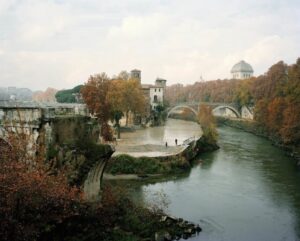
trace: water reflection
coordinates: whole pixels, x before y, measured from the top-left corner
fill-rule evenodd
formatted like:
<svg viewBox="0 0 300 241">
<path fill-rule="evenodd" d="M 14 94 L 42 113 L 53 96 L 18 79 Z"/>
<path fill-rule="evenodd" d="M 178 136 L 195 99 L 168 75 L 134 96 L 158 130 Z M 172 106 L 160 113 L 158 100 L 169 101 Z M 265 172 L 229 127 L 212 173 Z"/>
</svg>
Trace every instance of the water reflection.
<svg viewBox="0 0 300 241">
<path fill-rule="evenodd" d="M 179 145 L 183 143 L 183 141 L 189 138 L 194 136 L 196 137 L 200 137 L 202 133 L 200 126 L 194 122 L 171 119 L 168 119 L 164 126 L 153 127 L 135 131 L 135 132 L 122 133 L 121 138 L 122 138 L 121 142 L 125 144 L 133 144 L 137 145 L 150 144 L 164 145 L 167 141 L 169 146 L 175 146 L 175 139 L 177 139 Z"/>
<path fill-rule="evenodd" d="M 136 195 L 146 200 L 154 193 L 163 190 L 171 201 L 169 208 L 171 214 L 202 224 L 204 230 L 199 236 L 192 239 L 197 240 L 296 240 L 300 239 L 300 176 L 296 169 L 294 160 L 289 158 L 280 150 L 264 139 L 229 127 L 219 128 L 220 136 L 219 143 L 221 147 L 218 151 L 201 156 L 202 163 L 194 167 L 188 177 L 160 183 L 143 185 L 140 189 L 136 191 Z"/>
</svg>

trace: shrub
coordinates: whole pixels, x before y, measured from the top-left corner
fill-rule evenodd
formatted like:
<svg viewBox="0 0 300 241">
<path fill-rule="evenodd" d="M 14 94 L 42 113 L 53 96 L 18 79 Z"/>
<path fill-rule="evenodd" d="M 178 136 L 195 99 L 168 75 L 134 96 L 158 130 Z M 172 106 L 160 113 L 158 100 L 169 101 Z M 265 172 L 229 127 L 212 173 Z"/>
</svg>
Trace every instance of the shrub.
<svg viewBox="0 0 300 241">
<path fill-rule="evenodd" d="M 162 173 L 165 169 L 162 163 L 155 159 L 150 157 L 144 157 L 136 158 L 129 155 L 123 154 L 124 155 L 119 155 L 113 158 L 112 159 L 108 165 L 107 170 L 109 172 L 113 174 L 149 174 Z"/>
</svg>

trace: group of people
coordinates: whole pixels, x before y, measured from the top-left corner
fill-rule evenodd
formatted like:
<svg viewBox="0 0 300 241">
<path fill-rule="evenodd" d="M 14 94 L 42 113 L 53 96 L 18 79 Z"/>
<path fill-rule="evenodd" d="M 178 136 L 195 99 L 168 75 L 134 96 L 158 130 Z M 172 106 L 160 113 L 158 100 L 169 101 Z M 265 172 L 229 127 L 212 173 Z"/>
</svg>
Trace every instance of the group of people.
<svg viewBox="0 0 300 241">
<path fill-rule="evenodd" d="M 177 146 L 178 141 L 179 140 L 175 139 L 175 145 Z M 168 143 L 167 142 L 165 143 L 166 149 L 168 147 Z"/>
</svg>

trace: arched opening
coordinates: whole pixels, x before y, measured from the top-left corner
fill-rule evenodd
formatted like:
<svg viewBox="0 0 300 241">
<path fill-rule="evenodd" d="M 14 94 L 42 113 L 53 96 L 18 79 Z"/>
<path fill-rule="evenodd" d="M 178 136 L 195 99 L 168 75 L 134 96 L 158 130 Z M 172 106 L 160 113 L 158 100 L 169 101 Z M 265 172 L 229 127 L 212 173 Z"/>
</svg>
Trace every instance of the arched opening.
<svg viewBox="0 0 300 241">
<path fill-rule="evenodd" d="M 214 116 L 229 117 L 236 118 L 240 118 L 240 115 L 238 111 L 234 108 L 230 106 L 219 106 L 215 108 L 212 111 L 212 112 Z"/>
<path fill-rule="evenodd" d="M 180 106 L 176 106 L 169 110 L 167 116 L 167 118 L 171 118 L 180 119 L 186 120 L 197 121 L 198 112 L 192 108 L 188 106 L 182 105 Z"/>
</svg>

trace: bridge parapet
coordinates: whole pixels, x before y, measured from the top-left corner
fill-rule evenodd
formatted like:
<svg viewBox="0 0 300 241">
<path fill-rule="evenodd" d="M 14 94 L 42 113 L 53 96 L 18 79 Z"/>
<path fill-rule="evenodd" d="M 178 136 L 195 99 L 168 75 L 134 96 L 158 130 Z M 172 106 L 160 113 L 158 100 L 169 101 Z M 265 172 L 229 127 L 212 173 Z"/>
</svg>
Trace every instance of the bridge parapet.
<svg viewBox="0 0 300 241">
<path fill-rule="evenodd" d="M 70 104 L 50 103 L 28 102 L 22 102 L 0 101 L 0 123 L 7 122 L 22 122 L 35 124 L 33 123 L 39 123 L 43 120 L 48 121 L 57 117 L 66 116 L 89 116 L 86 106 L 83 104 Z"/>
<path fill-rule="evenodd" d="M 196 116 L 199 112 L 201 107 L 201 105 L 206 105 L 211 107 L 214 115 L 218 115 L 231 117 L 244 118 L 243 112 L 244 113 L 246 112 L 241 110 L 244 110 L 240 108 L 239 107 L 236 103 L 223 103 L 203 102 L 181 102 L 170 106 L 167 110 L 167 116 L 169 116 L 171 112 L 183 108 L 187 108 L 191 110 Z M 253 115 L 250 114 L 250 111 L 246 118 L 252 118 L 253 120 Z"/>
<path fill-rule="evenodd" d="M 191 107 L 197 107 L 197 110 L 199 106 L 204 105 L 210 106 L 212 107 L 225 106 L 223 105 L 228 106 L 238 109 L 238 105 L 235 103 L 230 103 L 214 102 L 178 102 L 169 106 L 171 107 L 169 108 L 172 108 L 179 105 L 183 105 Z"/>
</svg>

